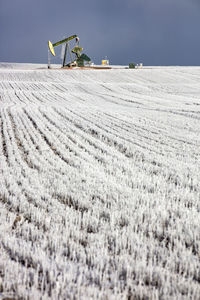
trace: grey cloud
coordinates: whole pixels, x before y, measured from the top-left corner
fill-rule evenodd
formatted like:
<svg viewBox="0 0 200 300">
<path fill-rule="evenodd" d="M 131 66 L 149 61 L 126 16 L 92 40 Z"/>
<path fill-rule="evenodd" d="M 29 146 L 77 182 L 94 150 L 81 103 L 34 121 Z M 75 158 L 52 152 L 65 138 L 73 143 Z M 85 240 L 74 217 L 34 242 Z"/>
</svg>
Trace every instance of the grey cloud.
<svg viewBox="0 0 200 300">
<path fill-rule="evenodd" d="M 29 0 L 0 0 L 0 20 L 1 36 L 0 61 L 27 62 L 36 62 L 47 63 L 47 40 L 57 41 L 65 35 L 79 34 L 81 43 L 90 57 L 94 58 L 95 62 L 99 63 L 102 58 L 107 55 L 113 64 L 127 64 L 132 61 L 140 62 L 141 61 L 149 65 L 168 65 L 172 64 L 187 65 L 199 65 L 200 42 L 197 37 L 199 33 L 200 21 L 199 14 L 200 10 L 199 1 L 193 0 L 112 0 L 106 1 L 90 0 L 70 2 L 65 0 L 37 0 L 33 1 Z M 54 61 L 59 63 L 59 57 Z"/>
</svg>

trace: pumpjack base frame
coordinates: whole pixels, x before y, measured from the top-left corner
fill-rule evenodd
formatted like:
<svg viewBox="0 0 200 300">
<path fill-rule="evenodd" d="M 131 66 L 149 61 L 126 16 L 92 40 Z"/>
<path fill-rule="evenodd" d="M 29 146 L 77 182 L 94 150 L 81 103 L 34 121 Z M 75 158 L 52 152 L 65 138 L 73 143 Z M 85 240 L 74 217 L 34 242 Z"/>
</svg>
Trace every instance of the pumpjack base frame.
<svg viewBox="0 0 200 300">
<path fill-rule="evenodd" d="M 83 67 L 69 67 L 65 66 L 60 69 L 68 69 L 72 70 L 76 69 L 80 70 L 85 69 L 98 69 L 102 70 L 107 69 L 105 70 L 109 69 L 112 69 L 112 67 L 107 67 L 95 66 L 91 66 L 85 67 L 87 66 Z"/>
</svg>

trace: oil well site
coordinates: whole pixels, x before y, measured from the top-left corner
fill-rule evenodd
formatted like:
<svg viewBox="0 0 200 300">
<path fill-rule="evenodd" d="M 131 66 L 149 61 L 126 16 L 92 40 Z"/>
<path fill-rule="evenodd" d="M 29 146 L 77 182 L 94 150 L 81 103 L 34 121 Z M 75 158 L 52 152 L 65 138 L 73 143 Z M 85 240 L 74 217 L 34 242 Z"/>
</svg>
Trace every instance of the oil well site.
<svg viewBox="0 0 200 300">
<path fill-rule="evenodd" d="M 105 69 L 120 68 L 142 68 L 143 64 L 141 62 L 140 65 L 134 63 L 130 63 L 129 66 L 110 66 L 107 57 L 101 61 L 101 65 L 95 65 L 92 61 L 90 57 L 84 53 L 82 53 L 84 47 L 80 47 L 79 42 L 79 38 L 76 34 L 71 36 L 67 37 L 57 42 L 53 43 L 50 41 L 48 41 L 48 67 L 50 70 L 51 66 L 51 58 L 52 56 L 56 56 L 54 47 L 62 45 L 60 56 L 61 60 L 62 58 L 62 63 L 61 68 L 64 69 L 95 69 L 97 70 L 102 69 L 107 70 Z M 72 44 L 72 48 L 71 49 L 70 42 L 74 42 L 75 40 L 75 45 Z"/>
</svg>

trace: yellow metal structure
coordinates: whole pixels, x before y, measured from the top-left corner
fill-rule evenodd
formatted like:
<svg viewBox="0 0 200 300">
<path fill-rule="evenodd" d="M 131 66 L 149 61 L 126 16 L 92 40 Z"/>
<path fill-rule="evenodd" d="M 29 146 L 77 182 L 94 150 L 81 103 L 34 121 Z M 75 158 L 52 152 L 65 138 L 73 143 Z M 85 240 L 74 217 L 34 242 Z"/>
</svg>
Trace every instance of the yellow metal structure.
<svg viewBox="0 0 200 300">
<path fill-rule="evenodd" d="M 49 54 L 51 53 L 54 57 L 55 55 L 54 47 L 55 47 L 64 43 L 65 43 L 65 49 L 63 61 L 63 67 L 69 67 L 67 68 L 74 67 L 84 67 L 84 62 L 87 62 L 88 64 L 92 61 L 91 60 L 86 54 L 80 52 L 84 51 L 83 50 L 83 48 L 79 46 L 79 37 L 76 35 L 72 35 L 72 36 L 65 38 L 64 39 L 54 43 L 51 43 L 51 41 L 48 41 L 48 45 L 49 49 L 48 54 L 48 68 L 50 68 L 50 58 Z M 76 40 L 76 44 L 74 48 L 71 51 L 70 47 L 69 42 L 74 39 Z M 67 53 L 69 52 L 71 60 L 70 62 L 66 64 L 65 62 L 67 57 Z M 73 59 L 72 54 L 75 54 L 75 59 Z"/>
<path fill-rule="evenodd" d="M 102 61 L 102 65 L 109 65 L 109 60 L 105 59 L 103 60 Z"/>
<path fill-rule="evenodd" d="M 49 49 L 52 55 L 55 56 L 55 53 L 53 45 L 50 40 L 48 43 L 49 47 Z"/>
</svg>

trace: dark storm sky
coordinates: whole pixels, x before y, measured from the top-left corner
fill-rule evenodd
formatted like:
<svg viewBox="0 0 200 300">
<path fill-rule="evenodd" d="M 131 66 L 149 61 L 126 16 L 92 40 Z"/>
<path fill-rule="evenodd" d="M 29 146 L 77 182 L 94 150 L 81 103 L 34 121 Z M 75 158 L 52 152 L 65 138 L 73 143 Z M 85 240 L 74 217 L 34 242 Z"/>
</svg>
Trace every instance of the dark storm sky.
<svg viewBox="0 0 200 300">
<path fill-rule="evenodd" d="M 78 0 L 74 1 L 64 0 L 0 0 L 0 62 L 22 62 L 47 63 L 47 40 L 55 42 L 61 39 L 65 36 L 76 34 L 80 37 L 80 45 L 84 47 L 84 52 L 90 56 L 96 63 L 100 63 L 101 59 L 107 56 L 112 64 L 127 64 L 130 62 L 142 62 L 146 65 L 200 65 L 200 0 Z M 60 53 L 61 47 L 57 47 L 57 58 L 51 61 L 56 63 L 60 63 Z"/>
</svg>

